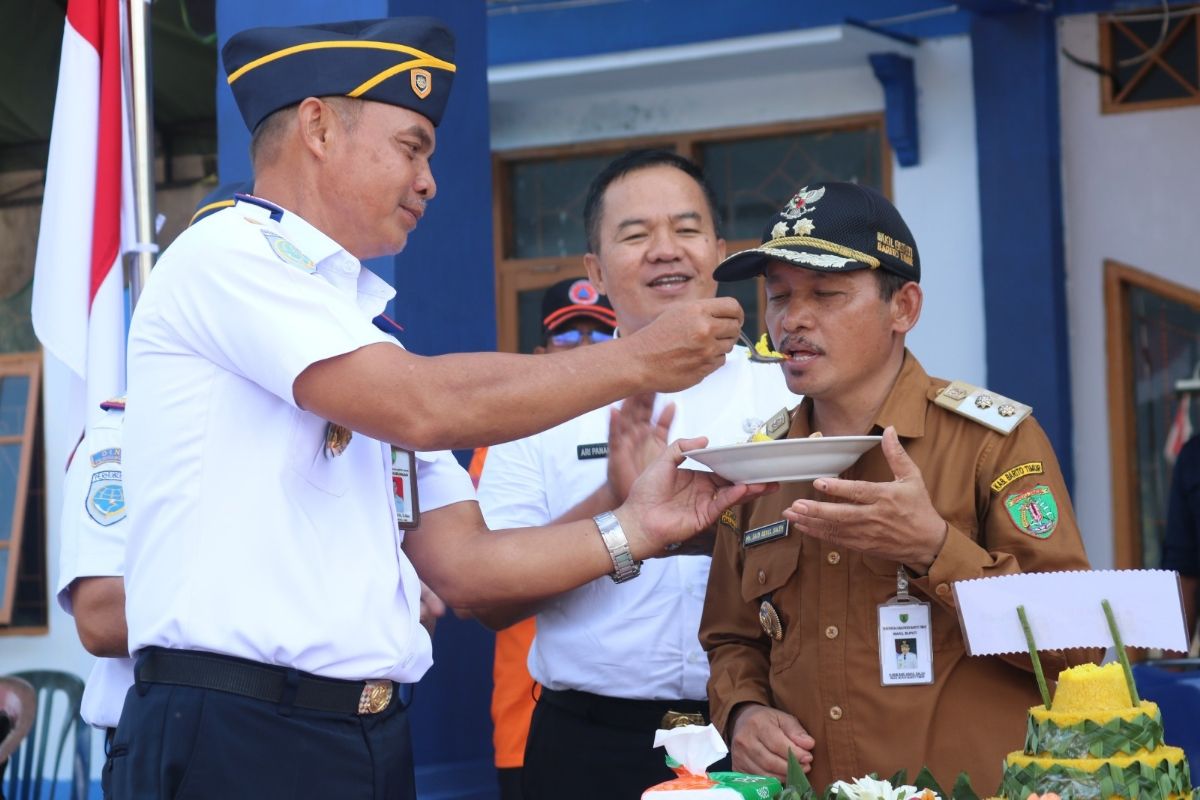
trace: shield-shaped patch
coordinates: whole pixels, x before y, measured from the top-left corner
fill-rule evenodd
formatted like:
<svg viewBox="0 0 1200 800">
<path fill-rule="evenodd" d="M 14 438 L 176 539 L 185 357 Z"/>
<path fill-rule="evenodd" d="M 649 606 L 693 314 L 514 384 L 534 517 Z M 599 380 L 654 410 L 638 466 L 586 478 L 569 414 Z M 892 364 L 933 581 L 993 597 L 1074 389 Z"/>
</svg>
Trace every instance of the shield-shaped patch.
<svg viewBox="0 0 1200 800">
<path fill-rule="evenodd" d="M 430 72 L 424 69 L 418 68 L 410 70 L 410 81 L 413 92 L 418 98 L 423 99 L 427 97 L 430 93 L 432 88 L 432 77 Z"/>
<path fill-rule="evenodd" d="M 93 473 L 89 490 L 85 503 L 88 514 L 98 524 L 104 526 L 115 524 L 125 518 L 126 508 L 123 491 L 121 470 L 102 470 Z"/>
</svg>

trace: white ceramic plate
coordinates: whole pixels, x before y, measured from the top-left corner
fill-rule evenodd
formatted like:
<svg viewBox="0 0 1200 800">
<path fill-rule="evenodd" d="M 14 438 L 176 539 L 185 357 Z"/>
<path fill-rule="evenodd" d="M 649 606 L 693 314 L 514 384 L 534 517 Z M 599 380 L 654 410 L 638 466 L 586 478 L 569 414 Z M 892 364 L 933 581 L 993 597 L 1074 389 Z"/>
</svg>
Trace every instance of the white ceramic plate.
<svg viewBox="0 0 1200 800">
<path fill-rule="evenodd" d="M 737 444 L 705 448 L 684 453 L 690 458 L 706 466 L 720 476 L 734 483 L 791 482 L 812 480 L 816 478 L 836 476 L 856 462 L 861 455 L 879 443 L 882 436 L 848 436 L 780 440 Z"/>
</svg>

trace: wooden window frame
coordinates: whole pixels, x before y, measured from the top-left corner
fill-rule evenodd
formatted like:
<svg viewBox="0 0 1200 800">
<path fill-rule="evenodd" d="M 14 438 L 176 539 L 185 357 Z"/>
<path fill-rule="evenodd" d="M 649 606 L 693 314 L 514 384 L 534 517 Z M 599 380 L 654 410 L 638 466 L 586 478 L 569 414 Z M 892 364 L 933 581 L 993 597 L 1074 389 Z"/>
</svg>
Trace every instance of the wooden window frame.
<svg viewBox="0 0 1200 800">
<path fill-rule="evenodd" d="M 1174 302 L 1200 309 L 1200 292 L 1114 260 L 1104 262 L 1104 291 L 1109 415 L 1114 567 L 1118 569 L 1143 569 L 1140 498 L 1136 489 L 1138 483 L 1135 399 L 1131 389 L 1135 355 L 1131 346 L 1132 320 L 1129 308 L 1129 290 L 1136 287 Z"/>
<path fill-rule="evenodd" d="M 1142 47 L 1144 52 L 1151 50 L 1151 45 L 1145 42 L 1122 21 L 1121 17 L 1109 15 L 1098 15 L 1100 60 L 1103 68 L 1101 75 L 1101 110 L 1103 114 L 1111 114 L 1194 106 L 1200 103 L 1200 86 L 1193 86 L 1168 63 L 1160 55 L 1184 34 L 1196 37 L 1197 58 L 1200 62 L 1200 6 L 1194 8 L 1190 17 L 1184 17 L 1175 30 L 1168 33 L 1157 53 L 1147 58 L 1119 92 L 1114 92 L 1113 76 L 1118 69 L 1114 61 L 1114 43 L 1117 36 L 1125 37 Z M 1137 102 L 1126 102 L 1125 98 L 1156 68 L 1162 70 L 1190 92 L 1190 97 L 1167 98 Z M 1156 7 L 1135 11 L 1130 9 L 1129 13 L 1152 13 L 1162 8 Z M 1188 9 L 1172 9 L 1176 13 Z M 1200 77 L 1200 63 L 1196 72 Z"/>
<path fill-rule="evenodd" d="M 8 551 L 7 575 L 3 595 L 0 599 L 0 635 L 44 633 L 47 629 L 42 626 L 10 628 L 13 614 L 21 560 L 26 513 L 29 497 L 30 480 L 37 432 L 42 357 L 40 353 L 0 354 L 0 378 L 22 376 L 30 378 L 26 401 L 26 411 L 22 433 L 0 437 L 0 444 L 21 444 L 22 448 L 14 494 L 14 502 L 9 540 L 0 544 L 0 548 Z"/>
<path fill-rule="evenodd" d="M 884 115 L 880 112 L 809 120 L 617 139 L 493 152 L 493 222 L 496 287 L 497 346 L 500 351 L 518 352 L 518 294 L 523 291 L 545 288 L 568 277 L 586 277 L 583 254 L 532 258 L 515 258 L 508 255 L 513 249 L 513 228 L 508 217 L 509 175 L 508 165 L 514 162 L 572 156 L 607 155 L 614 157 L 635 148 L 666 147 L 703 165 L 699 156 L 702 145 L 714 142 L 742 141 L 818 131 L 876 127 L 880 138 L 880 176 L 885 195 L 892 197 L 892 153 L 886 134 Z M 760 242 L 756 239 L 725 240 L 728 253 L 757 246 Z M 759 277 L 758 318 L 763 319 L 763 293 Z"/>
</svg>

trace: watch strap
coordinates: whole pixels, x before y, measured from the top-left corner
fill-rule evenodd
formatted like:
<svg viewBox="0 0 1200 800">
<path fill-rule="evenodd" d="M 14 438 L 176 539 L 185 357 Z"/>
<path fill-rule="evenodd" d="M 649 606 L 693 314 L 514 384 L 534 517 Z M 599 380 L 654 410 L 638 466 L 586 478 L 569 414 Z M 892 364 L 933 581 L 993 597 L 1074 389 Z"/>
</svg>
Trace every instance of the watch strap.
<svg viewBox="0 0 1200 800">
<path fill-rule="evenodd" d="M 615 583 L 621 583 L 638 576 L 642 563 L 633 559 L 627 538 L 615 514 L 609 511 L 601 513 L 593 518 L 598 528 L 599 532 L 613 562 L 614 570 L 610 576 Z"/>
</svg>

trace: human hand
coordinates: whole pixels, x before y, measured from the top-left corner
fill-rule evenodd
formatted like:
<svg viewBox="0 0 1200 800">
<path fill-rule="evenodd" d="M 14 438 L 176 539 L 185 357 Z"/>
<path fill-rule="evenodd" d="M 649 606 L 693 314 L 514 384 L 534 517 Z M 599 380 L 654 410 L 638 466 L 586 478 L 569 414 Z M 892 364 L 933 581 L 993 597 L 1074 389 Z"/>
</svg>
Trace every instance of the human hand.
<svg viewBox="0 0 1200 800">
<path fill-rule="evenodd" d="M 443 600 L 428 586 L 422 580 L 421 584 L 419 622 L 425 628 L 431 638 L 433 635 L 437 620 L 446 613 L 447 608 Z"/>
<path fill-rule="evenodd" d="M 625 501 L 635 480 L 667 447 L 669 431 L 675 412 L 675 403 L 669 403 L 664 407 L 657 420 L 652 420 L 655 393 L 646 393 L 627 398 L 619 407 L 611 410 L 608 443 L 608 487 L 616 506 Z"/>
<path fill-rule="evenodd" d="M 895 477 L 894 481 L 881 483 L 824 478 L 813 481 L 816 490 L 840 502 L 798 500 L 782 513 L 800 533 L 825 541 L 927 570 L 940 551 L 948 531 L 947 523 L 934 508 L 920 470 L 901 445 L 894 428 L 889 426 L 883 433 L 881 445 L 885 458 Z"/>
<path fill-rule="evenodd" d="M 633 557 L 638 560 L 664 554 L 667 546 L 684 540 L 713 524 L 722 512 L 731 505 L 746 502 L 778 488 L 778 484 L 731 484 L 712 473 L 677 468 L 684 459 L 683 451 L 702 448 L 708 443 L 705 437 L 675 440 L 647 469 L 634 483 L 624 504 L 614 511 L 626 534 Z"/>
<path fill-rule="evenodd" d="M 636 357 L 645 370 L 645 390 L 663 392 L 680 391 L 696 384 L 724 363 L 726 355 L 737 341 L 744 316 L 741 306 L 735 299 L 726 297 L 676 303 L 668 307 L 650 324 L 636 333 L 621 339 L 628 346 L 636 349 Z"/>
<path fill-rule="evenodd" d="M 806 773 L 811 769 L 815 741 L 795 717 L 780 710 L 756 703 L 747 703 L 736 708 L 731 726 L 730 746 L 733 771 L 771 776 L 786 780 L 788 751 L 792 751 Z"/>
</svg>

